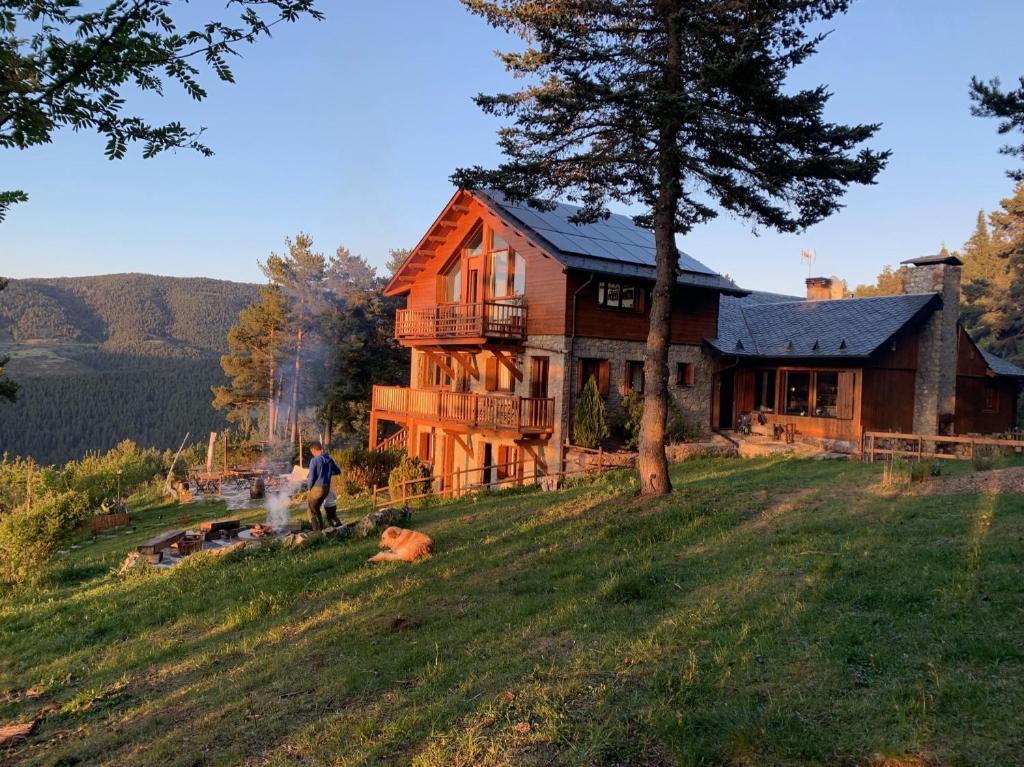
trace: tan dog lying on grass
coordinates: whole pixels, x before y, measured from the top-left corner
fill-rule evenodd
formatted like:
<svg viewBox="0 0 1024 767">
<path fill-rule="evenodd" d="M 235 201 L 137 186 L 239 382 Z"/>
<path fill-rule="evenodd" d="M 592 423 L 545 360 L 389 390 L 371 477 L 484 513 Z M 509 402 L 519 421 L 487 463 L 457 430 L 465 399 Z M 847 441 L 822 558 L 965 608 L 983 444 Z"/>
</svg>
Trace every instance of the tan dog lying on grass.
<svg viewBox="0 0 1024 767">
<path fill-rule="evenodd" d="M 383 532 L 380 540 L 379 547 L 385 550 L 369 558 L 369 562 L 384 561 L 400 561 L 411 562 L 428 555 L 432 552 L 432 540 L 427 536 L 418 532 L 397 527 L 389 527 Z"/>
</svg>

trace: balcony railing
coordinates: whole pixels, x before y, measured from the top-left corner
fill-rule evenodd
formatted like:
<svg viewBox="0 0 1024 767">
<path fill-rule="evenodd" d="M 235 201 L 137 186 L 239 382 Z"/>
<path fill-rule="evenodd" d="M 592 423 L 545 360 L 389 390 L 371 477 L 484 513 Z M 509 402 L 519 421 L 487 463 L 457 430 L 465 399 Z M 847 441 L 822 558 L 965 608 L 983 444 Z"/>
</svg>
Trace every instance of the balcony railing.
<svg viewBox="0 0 1024 767">
<path fill-rule="evenodd" d="M 460 303 L 442 304 L 422 309 L 409 309 L 396 311 L 395 338 L 401 340 L 450 340 L 466 338 L 493 338 L 513 340 L 523 340 L 526 332 L 526 309 L 520 299 L 506 299 L 467 304 Z"/>
<path fill-rule="evenodd" d="M 392 386 L 373 386 L 373 409 L 382 414 L 423 419 L 524 434 L 550 432 L 554 422 L 554 400 L 550 398 L 532 398 L 459 392 L 431 389 L 416 389 Z"/>
</svg>

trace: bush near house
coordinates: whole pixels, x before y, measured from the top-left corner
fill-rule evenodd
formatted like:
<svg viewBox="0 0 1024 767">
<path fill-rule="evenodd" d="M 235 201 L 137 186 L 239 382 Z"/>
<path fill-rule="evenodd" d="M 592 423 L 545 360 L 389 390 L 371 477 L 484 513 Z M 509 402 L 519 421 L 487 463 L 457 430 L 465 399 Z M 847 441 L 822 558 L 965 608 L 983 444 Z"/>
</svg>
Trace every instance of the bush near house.
<svg viewBox="0 0 1024 767">
<path fill-rule="evenodd" d="M 637 449 L 644 404 L 644 397 L 636 391 L 629 391 L 623 400 L 618 417 L 613 424 L 612 433 L 629 450 Z M 704 436 L 701 428 L 688 418 L 674 397 L 668 396 L 669 410 L 666 425 L 666 443 L 693 442 Z"/>
<path fill-rule="evenodd" d="M 592 449 L 598 447 L 602 440 L 609 436 L 606 408 L 600 395 L 596 380 L 592 375 L 584 386 L 576 406 L 573 424 L 573 443 L 578 446 Z"/>
<path fill-rule="evenodd" d="M 390 472 L 388 479 L 389 495 L 393 502 L 405 496 L 421 495 L 427 492 L 431 475 L 429 467 L 414 456 L 404 455 L 397 467 Z M 414 481 L 419 479 L 423 479 L 422 483 Z M 413 484 L 407 484 L 403 486 L 406 481 Z"/>
<path fill-rule="evenodd" d="M 394 450 L 378 451 L 360 447 L 340 451 L 333 456 L 342 473 L 343 487 L 345 494 L 354 495 L 371 490 L 375 486 L 382 487 L 388 483 L 390 474 L 402 459 L 402 452 Z"/>
</svg>

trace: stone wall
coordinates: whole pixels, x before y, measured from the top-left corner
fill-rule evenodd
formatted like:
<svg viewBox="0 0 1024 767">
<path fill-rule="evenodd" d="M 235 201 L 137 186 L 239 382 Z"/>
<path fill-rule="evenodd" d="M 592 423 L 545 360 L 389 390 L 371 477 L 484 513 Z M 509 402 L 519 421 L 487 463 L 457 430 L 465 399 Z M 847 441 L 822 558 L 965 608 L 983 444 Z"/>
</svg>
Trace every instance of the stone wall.
<svg viewBox="0 0 1024 767">
<path fill-rule="evenodd" d="M 960 281 L 961 267 L 951 262 L 911 266 L 907 274 L 904 290 L 909 294 L 939 292 L 942 298 L 942 308 L 934 312 L 924 323 L 919 334 L 918 361 L 915 383 L 914 432 L 920 434 L 937 434 L 951 424 L 955 408 Z"/>
<path fill-rule="evenodd" d="M 673 344 L 669 350 L 669 392 L 689 421 L 703 432 L 708 432 L 711 416 L 713 361 L 696 345 Z M 645 342 L 582 338 L 576 338 L 575 343 L 575 358 L 588 358 L 607 359 L 609 363 L 609 390 L 606 402 L 610 416 L 620 408 L 627 391 L 625 376 L 627 360 L 641 362 L 645 359 Z M 694 384 L 688 387 L 676 385 L 676 365 L 682 362 L 694 364 Z"/>
</svg>

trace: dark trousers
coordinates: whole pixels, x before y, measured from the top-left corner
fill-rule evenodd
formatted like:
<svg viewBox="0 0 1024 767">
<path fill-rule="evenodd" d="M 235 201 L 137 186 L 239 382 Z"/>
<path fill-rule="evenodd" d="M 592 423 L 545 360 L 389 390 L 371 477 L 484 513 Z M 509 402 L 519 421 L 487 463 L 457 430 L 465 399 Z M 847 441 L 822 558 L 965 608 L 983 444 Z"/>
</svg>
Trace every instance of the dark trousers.
<svg viewBox="0 0 1024 767">
<path fill-rule="evenodd" d="M 313 529 L 318 531 L 323 529 L 324 525 L 320 509 L 329 492 L 327 488 L 321 485 L 317 485 L 309 489 L 307 496 L 307 517 L 310 524 Z"/>
<path fill-rule="evenodd" d="M 340 526 L 341 522 L 337 515 L 337 506 L 323 506 L 328 526 Z"/>
</svg>

